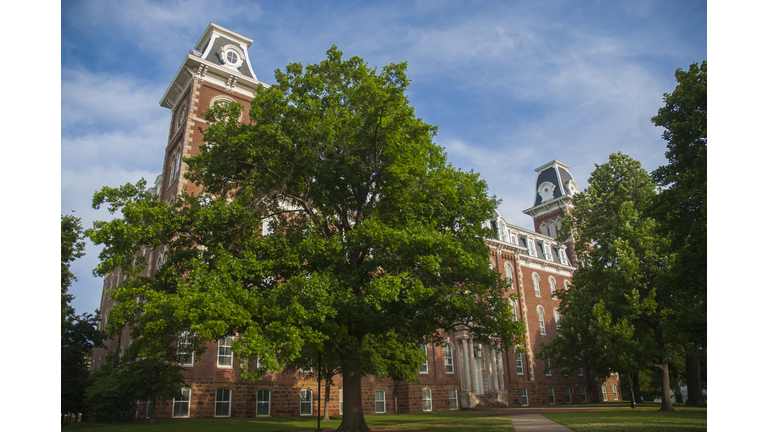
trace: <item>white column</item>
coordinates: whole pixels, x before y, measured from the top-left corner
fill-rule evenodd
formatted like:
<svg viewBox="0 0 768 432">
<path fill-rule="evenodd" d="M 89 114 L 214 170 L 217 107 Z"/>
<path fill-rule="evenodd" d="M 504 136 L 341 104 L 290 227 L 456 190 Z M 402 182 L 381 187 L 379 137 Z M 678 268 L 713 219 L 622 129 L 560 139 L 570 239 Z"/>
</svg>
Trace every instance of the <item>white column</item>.
<svg viewBox="0 0 768 432">
<path fill-rule="evenodd" d="M 468 342 L 467 338 L 462 340 L 463 356 L 463 362 L 464 382 L 465 386 L 463 390 L 468 392 L 472 390 L 472 383 L 471 370 L 469 360 L 469 353 Z"/>
<path fill-rule="evenodd" d="M 496 353 L 497 361 L 497 365 L 499 381 L 499 390 L 503 392 L 505 388 L 504 371 L 503 356 L 502 352 L 498 352 Z"/>
<path fill-rule="evenodd" d="M 473 340 L 469 339 L 469 344 L 470 356 L 469 354 L 470 367 L 472 375 L 472 391 L 480 392 L 480 384 L 478 378 L 477 362 L 474 356 L 474 347 Z"/>
<path fill-rule="evenodd" d="M 490 383 L 490 389 L 488 390 L 498 391 L 498 378 L 497 373 L 496 358 L 495 351 L 489 346 L 488 353 L 489 351 L 489 357 L 491 369 Z"/>
</svg>

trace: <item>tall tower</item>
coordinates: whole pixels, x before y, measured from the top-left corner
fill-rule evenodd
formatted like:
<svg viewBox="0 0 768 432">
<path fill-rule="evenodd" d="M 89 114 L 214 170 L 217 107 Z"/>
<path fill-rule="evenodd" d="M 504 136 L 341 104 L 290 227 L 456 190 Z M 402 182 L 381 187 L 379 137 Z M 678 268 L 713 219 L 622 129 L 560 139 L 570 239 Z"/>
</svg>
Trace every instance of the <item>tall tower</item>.
<svg viewBox="0 0 768 432">
<path fill-rule="evenodd" d="M 538 233 L 553 237 L 557 237 L 564 217 L 570 214 L 573 208 L 572 196 L 578 192 L 578 187 L 573 177 L 569 171 L 569 166 L 557 160 L 553 160 L 534 170 L 538 173 L 535 185 L 535 195 L 533 207 L 522 211 L 534 219 L 534 230 Z M 565 242 L 570 262 L 575 262 L 572 238 L 570 236 Z"/>
<path fill-rule="evenodd" d="M 202 116 L 202 112 L 216 104 L 236 102 L 244 107 L 241 121 L 247 122 L 250 103 L 258 87 L 267 85 L 259 81 L 253 71 L 247 51 L 253 40 L 215 24 L 211 22 L 193 49 L 189 51 L 161 99 L 160 105 L 169 109 L 173 112 L 164 158 L 162 177 L 158 179 L 157 191 L 160 200 L 172 201 L 185 187 L 188 192 L 199 193 L 200 189 L 182 177 L 187 169 L 181 158 L 194 156 L 202 143 L 204 130 L 209 126 Z"/>
</svg>

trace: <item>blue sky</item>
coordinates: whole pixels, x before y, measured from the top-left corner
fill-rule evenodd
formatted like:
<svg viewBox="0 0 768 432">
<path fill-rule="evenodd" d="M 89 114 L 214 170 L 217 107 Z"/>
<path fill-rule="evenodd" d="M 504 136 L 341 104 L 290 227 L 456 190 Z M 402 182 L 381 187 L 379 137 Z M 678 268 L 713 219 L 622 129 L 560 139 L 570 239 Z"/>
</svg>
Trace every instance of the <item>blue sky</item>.
<svg viewBox="0 0 768 432">
<path fill-rule="evenodd" d="M 378 68 L 391 62 L 408 62 L 409 96 L 417 116 L 438 127 L 437 143 L 446 148 L 449 160 L 460 169 L 477 171 L 489 184 L 489 193 L 503 199 L 500 210 L 510 222 L 532 230 L 530 218 L 520 212 L 533 204 L 535 168 L 555 158 L 569 165 L 580 188 L 584 188 L 595 163 L 604 163 L 610 153 L 621 151 L 641 161 L 649 171 L 664 163 L 665 141 L 649 120 L 663 104 L 662 95 L 675 89 L 674 70 L 707 59 L 707 2 L 694 0 L 649 1 L 441 1 L 335 2 L 325 1 L 133 1 L 129 2 L 71 1 L 61 3 L 61 214 L 76 213 L 88 228 L 94 220 L 111 218 L 107 211 L 89 208 L 94 191 L 106 185 L 115 186 L 145 178 L 151 181 L 160 173 L 171 113 L 158 102 L 187 52 L 193 47 L 210 21 L 254 39 L 249 53 L 254 71 L 261 82 L 274 83 L 274 70 L 291 62 L 318 63 L 334 43 L 348 56 L 357 55 Z M 91 312 L 98 307 L 102 283 L 90 274 L 97 262 L 98 249 L 89 243 L 86 256 L 72 266 L 79 279 L 71 289 L 78 313 Z"/>
</svg>

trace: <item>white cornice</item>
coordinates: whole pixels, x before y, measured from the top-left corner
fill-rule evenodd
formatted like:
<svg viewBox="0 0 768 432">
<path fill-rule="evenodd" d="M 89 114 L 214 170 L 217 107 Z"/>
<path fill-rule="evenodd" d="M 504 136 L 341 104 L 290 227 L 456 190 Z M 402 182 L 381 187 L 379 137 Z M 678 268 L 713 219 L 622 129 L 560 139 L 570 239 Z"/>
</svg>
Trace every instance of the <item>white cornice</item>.
<svg viewBox="0 0 768 432">
<path fill-rule="evenodd" d="M 526 267 L 554 273 L 565 276 L 572 276 L 577 267 L 573 267 L 546 260 L 539 258 L 532 257 L 528 255 L 518 254 L 520 264 Z"/>
<path fill-rule="evenodd" d="M 550 212 L 554 210 L 561 209 L 567 209 L 568 207 L 572 207 L 571 201 L 572 197 L 568 195 L 564 195 L 550 201 L 538 205 L 522 211 L 523 213 L 535 218 L 536 217 Z"/>
</svg>

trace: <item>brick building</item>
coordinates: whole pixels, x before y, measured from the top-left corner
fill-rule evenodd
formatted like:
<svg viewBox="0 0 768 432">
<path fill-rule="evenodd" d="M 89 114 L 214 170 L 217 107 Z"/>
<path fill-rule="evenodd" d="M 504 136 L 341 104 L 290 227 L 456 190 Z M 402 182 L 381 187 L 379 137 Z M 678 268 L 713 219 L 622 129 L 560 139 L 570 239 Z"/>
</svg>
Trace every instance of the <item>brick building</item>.
<svg viewBox="0 0 768 432">
<path fill-rule="evenodd" d="M 618 377 L 592 379 L 586 369 L 574 376 L 564 376 L 533 357 L 542 342 L 556 336 L 559 302 L 554 293 L 556 289 L 567 289 L 574 270 L 572 248 L 553 239 L 562 219 L 572 206 L 571 197 L 578 189 L 566 165 L 556 160 L 537 168 L 534 207 L 523 211 L 534 219 L 535 232 L 509 224 L 502 215 L 496 214 L 486 224 L 498 232 L 497 239 L 486 239 L 491 251 L 488 263 L 510 282 L 511 292 L 520 295 L 514 306 L 516 317 L 526 323 L 526 353 L 492 351 L 487 344 L 469 339 L 465 328 L 445 335 L 446 346 L 432 344 L 423 346 L 429 359 L 419 369 L 419 383 L 395 382 L 389 379 L 378 382 L 372 377 L 363 378 L 363 406 L 367 413 L 415 412 L 473 408 L 479 405 L 516 407 L 617 400 L 621 398 Z M 172 201 L 183 189 L 196 194 L 201 189 L 182 177 L 187 168 L 180 158 L 197 154 L 207 124 L 201 112 L 219 103 L 237 102 L 245 107 L 240 121 L 249 122 L 248 108 L 258 86 L 269 86 L 256 79 L 247 52 L 252 40 L 211 23 L 186 57 L 159 103 L 173 112 L 162 170 L 153 188 L 160 200 Z M 240 365 L 231 353 L 231 339 L 208 344 L 206 351 L 197 362 L 191 354 L 181 358 L 188 385 L 179 398 L 156 407 L 156 418 L 200 418 L 315 415 L 317 382 L 306 380 L 302 373 L 269 374 L 257 381 L 244 381 L 239 378 Z M 106 347 L 93 350 L 93 371 L 101 367 L 108 351 L 122 352 L 131 343 L 127 327 L 120 335 L 105 342 Z M 113 301 L 107 294 L 127 277 L 118 271 L 105 278 L 101 304 L 101 328 L 105 326 Z M 328 402 L 332 416 L 343 412 L 343 381 L 337 376 Z M 164 248 L 145 253 L 147 275 L 153 275 L 164 261 Z M 139 403 L 136 417 L 143 418 L 148 414 L 147 403 Z"/>
</svg>

